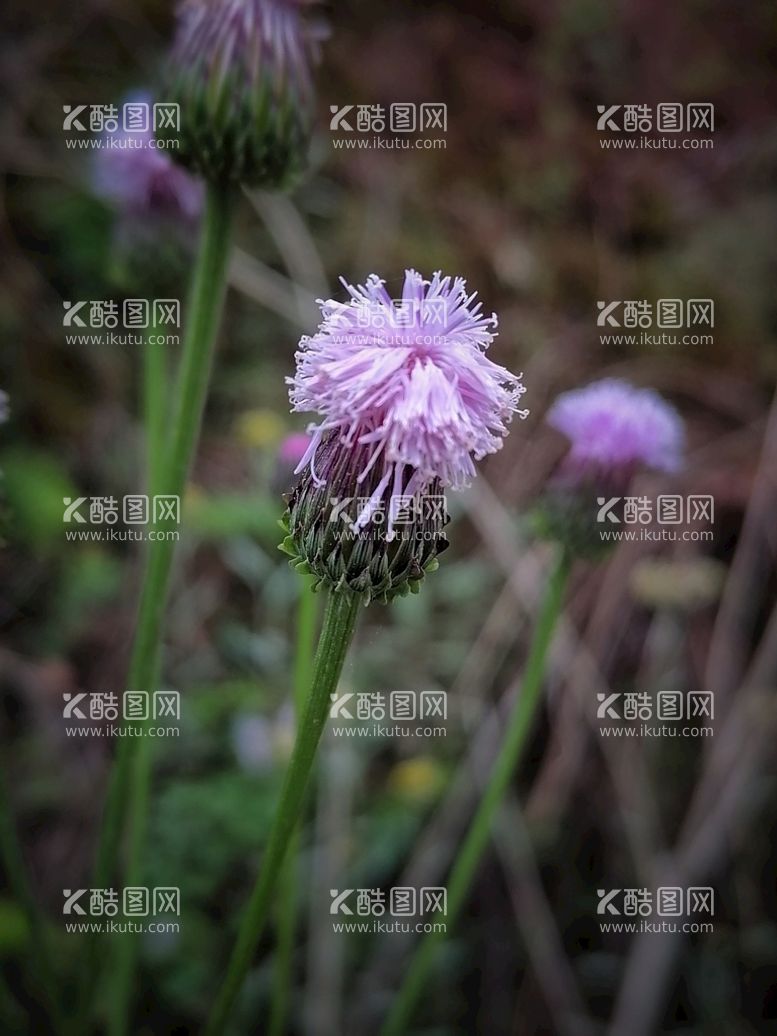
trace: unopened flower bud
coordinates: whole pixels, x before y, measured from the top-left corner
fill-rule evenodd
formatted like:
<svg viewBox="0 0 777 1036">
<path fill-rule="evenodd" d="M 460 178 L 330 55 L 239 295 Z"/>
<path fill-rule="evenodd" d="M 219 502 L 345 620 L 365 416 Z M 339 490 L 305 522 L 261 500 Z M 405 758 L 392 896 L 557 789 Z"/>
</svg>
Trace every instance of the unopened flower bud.
<svg viewBox="0 0 777 1036">
<path fill-rule="evenodd" d="M 298 570 L 318 576 L 318 584 L 337 591 L 348 591 L 362 595 L 366 602 L 377 600 L 384 603 L 418 590 L 425 575 L 438 567 L 437 556 L 449 546 L 443 530 L 448 520 L 439 482 L 432 483 L 426 494 L 391 498 L 380 484 L 380 472 L 373 468 L 366 479 L 360 482 L 359 477 L 369 457 L 369 451 L 363 446 L 352 449 L 344 446 L 335 432 L 317 450 L 315 478 L 309 467 L 291 494 L 284 525 L 288 534 L 282 546 Z M 397 514 L 397 499 L 405 510 Z"/>
<path fill-rule="evenodd" d="M 284 187 L 303 167 L 312 122 L 314 98 L 311 70 L 317 51 L 319 34 L 305 19 L 308 0 L 183 0 L 179 9 L 176 32 L 165 82 L 164 101 L 180 104 L 180 130 L 163 128 L 159 138 L 178 141 L 177 158 L 211 182 L 271 188 Z"/>
</svg>

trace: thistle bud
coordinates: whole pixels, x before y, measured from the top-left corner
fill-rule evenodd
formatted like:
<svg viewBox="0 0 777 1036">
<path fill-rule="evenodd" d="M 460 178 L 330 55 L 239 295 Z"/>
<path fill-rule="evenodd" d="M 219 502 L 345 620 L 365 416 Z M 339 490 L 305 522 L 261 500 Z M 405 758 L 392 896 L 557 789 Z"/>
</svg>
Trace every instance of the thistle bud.
<svg viewBox="0 0 777 1036">
<path fill-rule="evenodd" d="M 316 475 L 308 468 L 291 494 L 283 525 L 288 535 L 281 546 L 299 571 L 317 575 L 317 586 L 361 594 L 367 603 L 374 599 L 386 604 L 396 597 L 418 592 L 422 578 L 438 566 L 437 556 L 449 546 L 443 530 L 448 520 L 444 506 L 431 506 L 444 499 L 438 482 L 431 483 L 427 493 L 400 497 L 405 511 L 398 524 L 395 500 L 387 497 L 378 473 L 359 482 L 359 475 L 368 459 L 368 451 L 363 447 L 352 450 L 344 448 L 335 432 L 321 444 L 316 457 Z"/>
<path fill-rule="evenodd" d="M 314 97 L 311 71 L 320 35 L 303 17 L 309 0 L 183 0 L 179 9 L 176 33 L 167 71 L 164 93 L 165 101 L 180 105 L 180 129 L 160 130 L 160 139 L 177 142 L 176 158 L 211 182 L 271 188 L 283 187 L 298 174 L 303 165 L 312 122 Z"/>
</svg>

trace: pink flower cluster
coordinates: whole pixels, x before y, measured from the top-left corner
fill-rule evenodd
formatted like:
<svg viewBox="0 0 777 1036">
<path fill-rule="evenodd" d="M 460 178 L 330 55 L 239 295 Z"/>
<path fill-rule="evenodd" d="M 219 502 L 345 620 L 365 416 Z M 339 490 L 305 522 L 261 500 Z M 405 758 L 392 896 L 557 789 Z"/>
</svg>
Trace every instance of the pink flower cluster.
<svg viewBox="0 0 777 1036">
<path fill-rule="evenodd" d="M 600 474 L 631 475 L 639 466 L 665 472 L 675 472 L 681 467 L 684 444 L 683 424 L 677 412 L 653 390 L 636 388 L 624 380 L 608 378 L 562 394 L 555 401 L 547 415 L 547 422 L 570 440 L 570 450 L 563 464 L 563 474 L 583 477 Z"/>
<path fill-rule="evenodd" d="M 475 473 L 474 461 L 500 449 L 512 415 L 526 416 L 517 403 L 525 390 L 519 377 L 491 361 L 485 353 L 496 335 L 497 316 L 484 316 L 475 293 L 467 294 L 465 279 L 434 274 L 430 281 L 412 269 L 406 271 L 400 298 L 392 299 L 382 279 L 372 274 L 364 285 L 352 286 L 342 281 L 350 297 L 346 302 L 318 300 L 324 317 L 315 335 L 301 339 L 295 377 L 288 379 L 293 410 L 319 413 L 324 420 L 311 427 L 312 440 L 297 470 L 308 467 L 316 484 L 324 482 L 316 470 L 316 456 L 322 441 L 336 435 L 342 448 L 364 458 L 357 480 L 360 485 L 375 471 L 380 474 L 368 503 L 355 523 L 364 526 L 385 494 L 412 495 L 423 492 L 436 479 L 442 486 L 457 489 L 467 485 Z"/>
</svg>

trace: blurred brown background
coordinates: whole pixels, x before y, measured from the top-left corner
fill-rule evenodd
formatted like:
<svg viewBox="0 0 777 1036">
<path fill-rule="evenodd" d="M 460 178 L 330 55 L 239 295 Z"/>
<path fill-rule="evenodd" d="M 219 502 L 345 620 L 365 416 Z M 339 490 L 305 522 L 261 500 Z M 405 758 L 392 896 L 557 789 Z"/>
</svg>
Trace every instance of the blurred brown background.
<svg viewBox="0 0 777 1036">
<path fill-rule="evenodd" d="M 332 26 L 318 80 L 319 113 L 309 172 L 290 200 L 246 196 L 204 432 L 190 487 L 166 645 L 165 684 L 182 691 L 182 736 L 157 748 L 150 883 L 181 885 L 181 935 L 145 944 L 136 1032 L 196 1032 L 203 1020 L 257 864 L 288 747 L 292 634 L 297 583 L 276 548 L 281 501 L 273 480 L 278 443 L 303 424 L 289 415 L 285 386 L 299 335 L 316 327 L 314 299 L 375 271 L 398 287 L 404 267 L 463 274 L 501 321 L 493 358 L 524 375 L 530 413 L 455 506 L 451 549 L 419 598 L 369 610 L 344 681 L 354 690 L 443 689 L 449 692 L 449 730 L 445 739 L 326 742 L 304 846 L 309 883 L 295 953 L 294 1033 L 372 1033 L 408 957 L 404 939 L 332 935 L 328 888 L 441 882 L 472 801 L 498 740 L 497 710 L 507 707 L 520 679 L 546 557 L 526 518 L 563 448 L 542 420 L 555 393 L 612 373 L 660 390 L 686 419 L 688 466 L 676 479 L 646 478 L 644 491 L 713 494 L 717 513 L 712 543 L 624 544 L 602 565 L 579 565 L 548 682 L 547 705 L 490 853 L 416 1018 L 418 1033 L 747 1036 L 777 1031 L 773 743 L 777 662 L 775 334 L 777 25 L 770 2 L 526 2 L 344 3 L 321 9 Z M 140 570 L 137 545 L 66 543 L 61 498 L 142 491 L 138 353 L 65 345 L 61 301 L 133 296 L 132 282 L 117 255 L 113 214 L 92 194 L 89 154 L 65 149 L 62 104 L 114 102 L 153 82 L 172 24 L 168 5 L 107 2 L 63 6 L 45 1 L 9 9 L 2 47 L 3 284 L 0 386 L 9 396 L 10 421 L 0 429 L 4 538 L 0 569 L 3 761 L 33 883 L 50 917 L 66 982 L 73 955 L 59 915 L 62 887 L 86 885 L 110 750 L 107 740 L 65 737 L 61 694 L 122 688 Z M 715 932 L 699 938 L 601 935 L 596 914 L 597 888 L 714 885 Z M 713 690 L 715 736 L 704 740 L 605 740 L 596 731 L 597 691 Z M 449 123 L 444 150 L 338 151 L 328 127 L 330 105 L 403 102 L 445 101 Z M 596 124 L 597 105 L 698 100 L 715 104 L 713 149 L 605 151 Z M 601 344 L 597 300 L 710 297 L 715 303 L 714 344 L 681 347 Z M 27 935 L 17 902 L 0 898 L 0 946 L 8 989 L 3 1031 L 46 1031 L 24 969 Z M 245 993 L 235 1033 L 257 1033 L 266 1011 L 272 955 L 268 938 Z M 186 263 L 169 271 L 172 296 L 185 294 Z"/>
</svg>

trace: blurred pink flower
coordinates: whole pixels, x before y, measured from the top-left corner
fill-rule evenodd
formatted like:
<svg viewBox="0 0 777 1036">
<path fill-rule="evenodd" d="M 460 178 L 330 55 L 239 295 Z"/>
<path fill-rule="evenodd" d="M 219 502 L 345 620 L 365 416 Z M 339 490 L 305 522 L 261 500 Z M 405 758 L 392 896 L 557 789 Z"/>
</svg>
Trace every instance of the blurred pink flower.
<svg viewBox="0 0 777 1036">
<path fill-rule="evenodd" d="M 547 415 L 546 421 L 570 440 L 570 449 L 562 465 L 562 474 L 583 477 L 596 474 L 627 476 L 641 466 L 665 472 L 674 472 L 681 468 L 684 444 L 684 431 L 682 421 L 675 409 L 653 390 L 637 388 L 622 379 L 607 378 L 562 394 L 554 402 Z"/>
<path fill-rule="evenodd" d="M 310 436 L 304 433 L 292 433 L 284 438 L 278 447 L 271 484 L 272 490 L 280 495 L 290 490 L 295 480 L 294 476 L 297 467 L 305 455 L 311 442 Z"/>
<path fill-rule="evenodd" d="M 305 433 L 292 433 L 284 438 L 281 442 L 278 448 L 277 461 L 285 466 L 290 465 L 294 468 L 299 464 L 305 455 L 310 445 L 311 441 L 310 436 Z"/>
<path fill-rule="evenodd" d="M 165 150 L 157 145 L 152 131 L 129 133 L 120 129 L 110 135 L 111 147 L 102 147 L 96 153 L 92 179 L 94 192 L 116 210 L 129 232 L 163 232 L 172 228 L 188 233 L 195 226 L 202 208 L 204 195 L 202 183 L 174 162 Z M 149 96 L 142 93 L 128 100 L 152 105 Z"/>
</svg>

